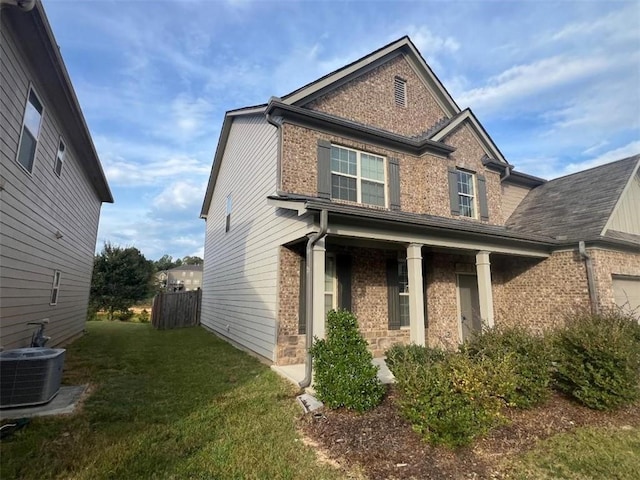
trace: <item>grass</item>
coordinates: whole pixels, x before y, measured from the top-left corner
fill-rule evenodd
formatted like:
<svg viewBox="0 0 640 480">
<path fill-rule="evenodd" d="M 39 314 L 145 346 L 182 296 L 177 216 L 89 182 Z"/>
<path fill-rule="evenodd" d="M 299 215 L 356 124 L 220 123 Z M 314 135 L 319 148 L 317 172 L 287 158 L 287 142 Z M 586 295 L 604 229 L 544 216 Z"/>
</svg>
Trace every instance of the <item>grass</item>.
<svg viewBox="0 0 640 480">
<path fill-rule="evenodd" d="M 314 453 L 299 440 L 295 427 L 296 416 L 300 413 L 294 399 L 296 391 L 262 364 L 199 328 L 164 331 L 153 330 L 148 324 L 117 322 L 89 322 L 87 335 L 70 346 L 66 356 L 64 384 L 90 383 L 94 389 L 81 410 L 73 416 L 37 418 L 10 440 L 2 442 L 0 478 L 47 479 L 247 479 L 340 478 L 339 472 L 317 462 Z"/>
<path fill-rule="evenodd" d="M 560 434 L 541 442 L 530 452 L 519 457 L 510 474 L 510 478 L 517 479 L 553 480 L 557 479 L 576 480 L 604 479 L 611 480 L 636 480 L 640 471 L 640 429 L 630 429 L 581 428 L 572 433 Z"/>
</svg>

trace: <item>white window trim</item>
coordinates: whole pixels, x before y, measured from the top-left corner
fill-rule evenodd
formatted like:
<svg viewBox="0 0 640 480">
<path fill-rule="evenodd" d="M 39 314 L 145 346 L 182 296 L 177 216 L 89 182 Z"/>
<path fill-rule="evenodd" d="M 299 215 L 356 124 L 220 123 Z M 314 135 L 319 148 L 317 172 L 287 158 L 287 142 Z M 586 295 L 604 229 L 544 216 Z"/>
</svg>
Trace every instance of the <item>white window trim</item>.
<svg viewBox="0 0 640 480">
<path fill-rule="evenodd" d="M 32 176 L 35 168 L 36 160 L 40 143 L 40 136 L 42 129 L 46 108 L 35 88 L 30 82 L 27 91 L 26 99 L 24 103 L 23 117 L 20 129 L 20 134 L 15 159 L 16 164 L 18 164 L 23 171 Z M 27 110 L 29 103 L 30 93 L 33 92 L 42 107 L 42 111 L 40 115 L 40 121 L 38 131 L 36 138 L 36 145 L 33 156 L 32 169 L 30 171 L 19 162 L 20 149 L 22 142 L 25 125 Z"/>
<path fill-rule="evenodd" d="M 53 306 L 57 305 L 59 297 L 61 278 L 61 272 L 58 270 L 54 270 L 54 273 L 50 298 L 50 305 Z M 55 293 L 55 302 L 51 301 L 54 297 L 54 291 Z"/>
<path fill-rule="evenodd" d="M 326 288 L 326 283 L 324 287 L 324 299 L 328 295 L 332 295 L 332 309 L 336 310 L 337 306 L 337 273 L 336 256 L 331 253 L 326 253 L 325 258 L 325 278 L 326 280 L 326 266 L 330 264 L 326 260 L 330 258 L 333 260 L 333 272 L 331 272 L 332 284 L 332 290 L 327 292 Z M 325 303 L 326 306 L 326 300 Z"/>
<path fill-rule="evenodd" d="M 232 202 L 232 195 L 233 194 L 229 193 L 226 198 L 225 215 L 225 233 L 229 232 L 231 228 L 231 224 Z"/>
<path fill-rule="evenodd" d="M 55 155 L 53 169 L 54 173 L 60 178 L 63 170 L 66 159 L 67 149 L 67 145 L 62 136 L 59 137 L 58 147 Z M 62 154 L 61 161 L 60 173 L 56 172 L 56 168 L 60 151 L 60 147 L 61 143 L 65 147 Z"/>
<path fill-rule="evenodd" d="M 458 187 L 458 206 L 460 213 L 458 214 L 462 217 L 476 219 L 478 218 L 477 191 L 477 180 L 475 172 L 469 171 L 464 169 L 458 168 L 457 171 L 459 173 L 461 172 L 470 176 L 471 176 L 471 181 L 474 194 L 473 195 L 462 193 Z M 473 211 L 471 216 L 462 214 L 462 204 L 459 199 L 460 196 L 466 197 L 472 199 L 472 207 Z M 457 182 L 455 186 L 458 186 Z"/>
<path fill-rule="evenodd" d="M 407 260 L 406 256 L 400 255 L 398 257 L 398 277 L 400 280 L 400 263 L 404 263 L 408 269 Z M 399 296 L 402 297 L 407 297 L 407 299 L 410 295 L 408 281 L 407 282 L 406 291 L 403 291 L 403 290 L 399 284 Z M 400 325 L 401 330 L 402 329 L 406 329 L 406 330 L 410 329 L 410 324 L 408 325 L 402 325 L 402 321 Z"/>
<path fill-rule="evenodd" d="M 331 167 L 330 174 L 356 179 L 356 200 L 358 204 L 384 208 L 389 208 L 388 176 L 387 159 L 385 156 L 373 153 L 358 150 L 340 145 L 332 144 L 332 146 L 354 152 L 356 153 L 356 176 L 336 171 L 334 171 Z M 384 181 L 382 181 L 366 178 L 363 180 L 383 185 L 384 199 L 384 206 L 366 203 L 362 203 L 362 182 L 363 178 L 361 174 L 361 155 L 363 154 L 373 156 L 383 159 L 383 165 Z M 348 201 L 346 200 L 337 198 L 337 200 Z"/>
</svg>

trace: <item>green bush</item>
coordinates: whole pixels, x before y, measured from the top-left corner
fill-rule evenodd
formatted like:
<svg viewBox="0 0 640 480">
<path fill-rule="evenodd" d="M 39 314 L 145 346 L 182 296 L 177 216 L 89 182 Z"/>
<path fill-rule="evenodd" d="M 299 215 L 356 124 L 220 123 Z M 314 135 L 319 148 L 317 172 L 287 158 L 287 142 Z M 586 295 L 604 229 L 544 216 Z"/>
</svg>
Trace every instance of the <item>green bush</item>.
<svg viewBox="0 0 640 480">
<path fill-rule="evenodd" d="M 326 339 L 315 339 L 310 351 L 313 357 L 314 373 L 314 387 L 318 398 L 330 408 L 336 408 L 343 407 L 362 412 L 377 406 L 382 400 L 385 391 L 383 386 L 377 377 L 378 367 L 372 364 L 372 356 L 367 347 L 367 343 L 359 332 L 357 318 L 349 311 L 330 311 L 327 317 Z"/>
<path fill-rule="evenodd" d="M 446 354 L 443 350 L 414 344 L 406 345 L 397 344 L 393 346 L 385 352 L 386 359 L 385 361 L 388 367 L 395 376 L 397 369 L 416 364 L 427 365 L 445 360 Z"/>
<path fill-rule="evenodd" d="M 143 309 L 138 315 L 138 321 L 141 323 L 149 323 L 150 319 L 150 315 L 148 311 L 145 309 Z"/>
<path fill-rule="evenodd" d="M 497 389 L 506 389 L 501 383 L 503 378 L 508 378 L 509 365 L 493 361 L 485 357 L 478 361 L 457 353 L 448 353 L 442 360 L 429 363 L 417 362 L 411 359 L 396 364 L 396 382 L 399 394 L 399 404 L 402 414 L 412 423 L 414 430 L 432 443 L 455 447 L 467 445 L 503 421 L 500 412 L 503 402 L 491 393 Z"/>
<path fill-rule="evenodd" d="M 608 410 L 632 403 L 640 397 L 640 347 L 639 328 L 636 321 L 618 312 L 612 311 L 597 315 L 579 315 L 569 320 L 566 327 L 557 333 L 555 343 L 557 359 L 556 387 L 591 408 L 601 410 Z"/>
<path fill-rule="evenodd" d="M 129 321 L 133 318 L 134 314 L 133 310 L 128 309 L 117 312 L 116 317 L 118 320 L 123 321 Z"/>
<path fill-rule="evenodd" d="M 542 337 L 535 336 L 520 327 L 499 328 L 494 327 L 473 336 L 462 345 L 461 350 L 465 355 L 475 359 L 486 357 L 498 362 L 510 362 L 512 366 L 512 376 L 509 380 L 507 390 L 493 393 L 503 398 L 509 407 L 528 408 L 541 404 L 549 398 L 550 392 L 552 355 L 547 341 Z"/>
</svg>

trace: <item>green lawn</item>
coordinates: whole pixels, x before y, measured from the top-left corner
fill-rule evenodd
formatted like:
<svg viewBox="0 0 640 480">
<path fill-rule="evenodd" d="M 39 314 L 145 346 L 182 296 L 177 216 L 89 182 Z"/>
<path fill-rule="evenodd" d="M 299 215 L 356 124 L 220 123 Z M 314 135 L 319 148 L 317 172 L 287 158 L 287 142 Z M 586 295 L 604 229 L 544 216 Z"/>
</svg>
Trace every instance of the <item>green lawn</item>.
<svg viewBox="0 0 640 480">
<path fill-rule="evenodd" d="M 618 480 L 635 480 L 639 478 L 640 466 L 640 429 L 631 429 L 581 428 L 572 433 L 560 434 L 539 443 L 534 450 L 520 457 L 514 467 L 511 477 L 515 479 L 548 480 L 564 479 L 569 480 L 590 480 L 595 479 Z"/>
<path fill-rule="evenodd" d="M 27 427 L 1 446 L 0 478 L 5 479 L 136 479 L 254 479 L 341 478 L 341 473 L 317 463 L 314 453 L 299 440 L 294 423 L 300 411 L 295 401 L 295 391 L 265 366 L 200 328 L 156 332 L 147 324 L 112 322 L 91 322 L 87 324 L 89 334 L 68 347 L 63 382 L 67 384 L 91 383 L 95 389 L 81 411 L 72 416 L 34 419 Z"/>
</svg>

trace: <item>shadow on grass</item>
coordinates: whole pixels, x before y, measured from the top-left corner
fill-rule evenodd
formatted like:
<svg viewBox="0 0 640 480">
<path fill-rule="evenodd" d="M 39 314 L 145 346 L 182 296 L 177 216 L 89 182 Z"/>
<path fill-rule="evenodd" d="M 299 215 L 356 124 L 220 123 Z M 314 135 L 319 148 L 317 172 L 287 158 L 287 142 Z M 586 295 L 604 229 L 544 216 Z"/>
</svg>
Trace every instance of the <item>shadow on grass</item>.
<svg viewBox="0 0 640 480">
<path fill-rule="evenodd" d="M 255 359 L 239 351 L 200 328 L 165 331 L 154 331 L 149 325 L 114 322 L 94 322 L 88 324 L 89 334 L 69 347 L 65 368 L 65 383 L 92 383 L 95 390 L 75 416 L 37 420 L 11 442 L 2 445 L 2 478 L 294 478 L 337 478 L 337 473 L 327 467 L 318 466 L 311 451 L 298 442 L 294 422 L 298 413 L 292 388 Z"/>
</svg>

